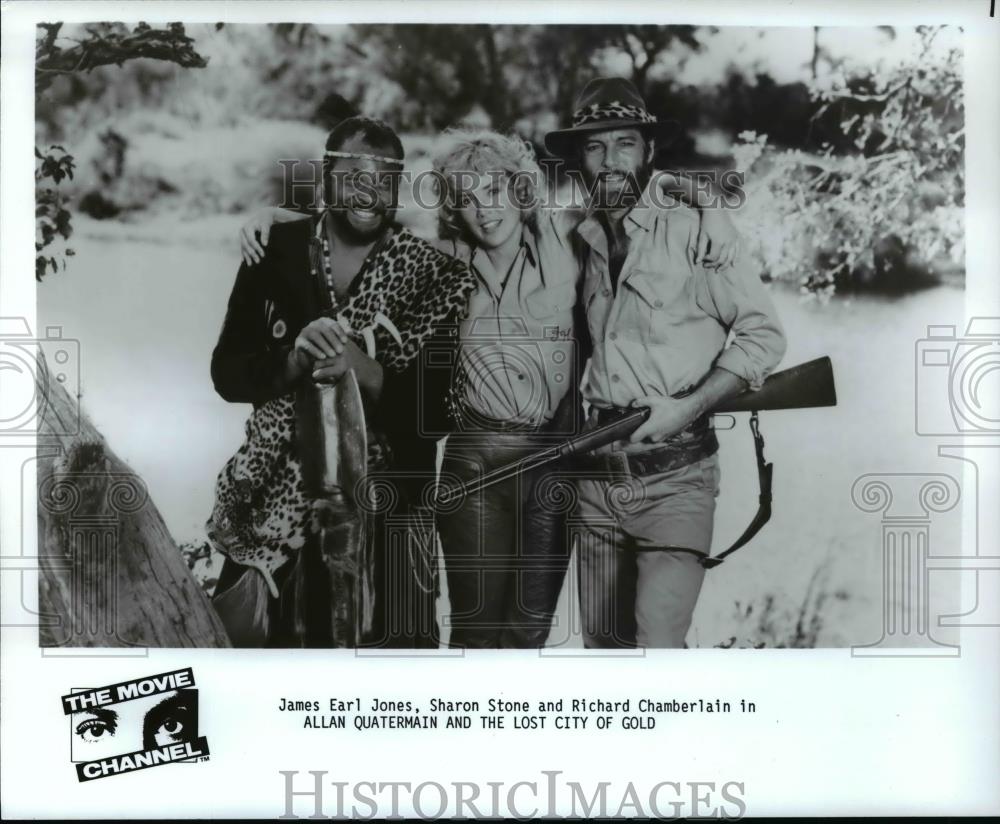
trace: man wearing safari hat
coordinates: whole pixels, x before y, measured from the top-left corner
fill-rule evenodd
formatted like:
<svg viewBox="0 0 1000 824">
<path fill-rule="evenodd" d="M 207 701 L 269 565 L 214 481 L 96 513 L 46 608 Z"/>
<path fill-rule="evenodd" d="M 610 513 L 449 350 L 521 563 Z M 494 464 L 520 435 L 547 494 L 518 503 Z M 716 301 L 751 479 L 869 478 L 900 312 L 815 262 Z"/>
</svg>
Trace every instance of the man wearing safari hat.
<svg viewBox="0 0 1000 824">
<path fill-rule="evenodd" d="M 719 477 L 718 444 L 707 415 L 723 399 L 760 386 L 785 352 L 785 336 L 771 300 L 743 252 L 731 267 L 708 272 L 687 253 L 698 230 L 698 213 L 659 197 L 652 162 L 655 147 L 668 141 L 677 124 L 653 117 L 635 87 L 623 78 L 598 78 L 586 85 L 577 102 L 571 127 L 547 134 L 544 144 L 551 153 L 578 162 L 588 185 L 590 201 L 586 218 L 576 227 L 583 266 L 582 298 L 593 349 L 582 396 L 589 405 L 587 427 L 601 426 L 631 406 L 650 407 L 650 417 L 629 439 L 604 447 L 588 460 L 598 472 L 627 463 L 628 480 L 578 480 L 578 520 L 584 526 L 579 548 L 581 609 L 586 647 L 683 647 L 705 571 L 700 562 L 710 551 Z"/>
</svg>

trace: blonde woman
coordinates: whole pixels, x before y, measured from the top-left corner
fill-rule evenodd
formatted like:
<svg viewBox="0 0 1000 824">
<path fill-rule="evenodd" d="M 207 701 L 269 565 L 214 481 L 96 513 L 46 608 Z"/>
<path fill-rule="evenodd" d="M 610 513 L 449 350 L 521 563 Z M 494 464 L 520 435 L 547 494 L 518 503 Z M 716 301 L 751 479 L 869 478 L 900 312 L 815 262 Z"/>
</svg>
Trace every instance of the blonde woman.
<svg viewBox="0 0 1000 824">
<path fill-rule="evenodd" d="M 585 334 L 585 325 L 576 321 L 581 266 L 574 253 L 574 231 L 583 214 L 544 205 L 544 178 L 531 151 L 521 140 L 487 130 L 450 130 L 441 136 L 434 153 L 434 165 L 442 191 L 438 248 L 468 264 L 477 281 L 465 311 L 455 318 L 450 380 L 442 393 L 426 384 L 420 388 L 425 400 L 447 402 L 450 428 L 441 475 L 467 481 L 571 435 L 581 414 L 577 384 L 588 352 L 577 332 Z M 556 468 L 518 478 L 466 496 L 457 508 L 438 514 L 438 522 L 451 610 L 450 645 L 463 648 L 540 647 L 546 642 L 571 551 L 565 528 L 566 507 Z M 704 210 L 697 255 L 711 245 L 716 265 L 724 265 L 735 253 L 739 239 L 721 210 Z M 242 228 L 241 243 L 244 256 L 253 261 L 262 251 L 272 224 L 301 219 L 301 214 L 270 208 Z M 672 176 L 657 178 L 661 191 L 693 199 L 693 187 Z"/>
<path fill-rule="evenodd" d="M 455 369 L 448 399 L 454 431 L 447 439 L 441 475 L 467 480 L 528 455 L 572 434 L 576 424 L 576 382 L 583 361 L 575 339 L 574 309 L 579 270 L 569 237 L 574 221 L 567 211 L 539 208 L 541 173 L 531 152 L 520 140 L 489 131 L 450 131 L 441 137 L 433 164 L 447 193 L 440 214 L 440 233 L 447 250 L 468 265 L 478 281 L 458 330 Z M 440 514 L 438 523 L 451 607 L 451 645 L 465 647 L 532 647 L 544 645 L 571 551 L 564 530 L 565 512 L 550 493 L 557 476 L 547 469 L 546 474 L 530 473 L 467 496 L 456 510 Z"/>
</svg>

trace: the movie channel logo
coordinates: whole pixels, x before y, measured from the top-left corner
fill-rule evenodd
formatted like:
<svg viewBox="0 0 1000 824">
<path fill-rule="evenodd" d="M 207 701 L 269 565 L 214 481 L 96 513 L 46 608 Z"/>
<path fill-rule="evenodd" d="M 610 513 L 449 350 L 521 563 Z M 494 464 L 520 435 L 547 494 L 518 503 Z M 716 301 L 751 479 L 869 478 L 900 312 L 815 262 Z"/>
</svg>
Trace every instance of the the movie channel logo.
<svg viewBox="0 0 1000 824">
<path fill-rule="evenodd" d="M 206 739 L 198 736 L 198 695 L 192 670 L 187 668 L 101 687 L 78 690 L 62 697 L 63 710 L 71 722 L 71 760 L 75 763 L 79 781 L 83 782 L 169 763 L 208 760 L 209 750 Z"/>
</svg>

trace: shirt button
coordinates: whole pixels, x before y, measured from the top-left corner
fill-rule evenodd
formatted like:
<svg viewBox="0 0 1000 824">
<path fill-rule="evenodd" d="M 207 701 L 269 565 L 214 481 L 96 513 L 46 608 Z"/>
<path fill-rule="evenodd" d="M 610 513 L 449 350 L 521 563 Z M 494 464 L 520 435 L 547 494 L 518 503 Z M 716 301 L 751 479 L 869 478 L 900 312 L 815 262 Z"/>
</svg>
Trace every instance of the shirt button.
<svg viewBox="0 0 1000 824">
<path fill-rule="evenodd" d="M 612 374 L 611 378 L 613 382 L 618 383 L 620 380 L 620 376 L 617 374 Z"/>
<path fill-rule="evenodd" d="M 609 338 L 612 342 L 613 341 L 617 340 L 617 334 L 616 332 L 612 332 L 609 334 Z"/>
<path fill-rule="evenodd" d="M 607 298 L 610 294 L 610 290 L 606 288 L 605 288 L 601 290 L 601 295 Z"/>
<path fill-rule="evenodd" d="M 519 373 L 517 376 L 518 380 L 523 380 L 525 379 L 525 375 L 523 373 Z"/>
<path fill-rule="evenodd" d="M 658 299 L 654 303 L 655 308 L 659 308 L 658 309 L 663 307 L 663 301 Z"/>
</svg>

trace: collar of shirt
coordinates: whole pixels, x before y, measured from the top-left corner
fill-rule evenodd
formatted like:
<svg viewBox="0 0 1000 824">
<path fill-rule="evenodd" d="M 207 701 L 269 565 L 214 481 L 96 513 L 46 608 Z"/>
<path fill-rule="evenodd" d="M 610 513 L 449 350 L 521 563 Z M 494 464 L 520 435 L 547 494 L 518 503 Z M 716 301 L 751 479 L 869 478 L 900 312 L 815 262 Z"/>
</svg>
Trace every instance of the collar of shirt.
<svg viewBox="0 0 1000 824">
<path fill-rule="evenodd" d="M 651 187 L 656 184 L 657 173 L 653 172 L 639 200 L 628 212 L 623 219 L 623 225 L 627 234 L 630 238 L 638 232 L 648 232 L 652 230 L 656 215 L 650 193 Z M 595 251 L 606 259 L 607 255 L 607 241 L 604 228 L 595 209 L 588 208 L 586 216 L 576 229 L 581 238 Z"/>
<path fill-rule="evenodd" d="M 479 247 L 472 248 L 469 257 L 469 265 L 489 294 L 498 302 L 502 296 L 507 278 L 514 278 L 518 286 L 525 264 L 533 270 L 538 269 L 539 256 L 536 239 L 528 226 L 524 224 L 521 230 L 521 236 L 518 250 L 515 255 L 507 272 L 499 272 L 493 265 L 485 250 Z"/>
</svg>

